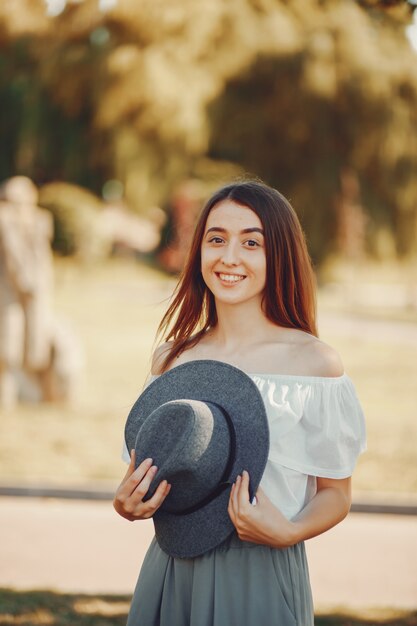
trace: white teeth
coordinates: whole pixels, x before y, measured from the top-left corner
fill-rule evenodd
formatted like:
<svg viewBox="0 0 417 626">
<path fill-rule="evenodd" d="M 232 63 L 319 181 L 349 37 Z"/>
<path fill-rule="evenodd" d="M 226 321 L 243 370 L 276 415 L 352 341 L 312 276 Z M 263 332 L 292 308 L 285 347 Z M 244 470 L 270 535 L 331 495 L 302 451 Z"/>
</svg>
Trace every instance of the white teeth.
<svg viewBox="0 0 417 626">
<path fill-rule="evenodd" d="M 220 273 L 219 276 L 221 280 L 232 283 L 233 282 L 238 282 L 242 280 L 243 280 L 244 276 L 239 275 L 235 275 L 223 274 Z"/>
</svg>

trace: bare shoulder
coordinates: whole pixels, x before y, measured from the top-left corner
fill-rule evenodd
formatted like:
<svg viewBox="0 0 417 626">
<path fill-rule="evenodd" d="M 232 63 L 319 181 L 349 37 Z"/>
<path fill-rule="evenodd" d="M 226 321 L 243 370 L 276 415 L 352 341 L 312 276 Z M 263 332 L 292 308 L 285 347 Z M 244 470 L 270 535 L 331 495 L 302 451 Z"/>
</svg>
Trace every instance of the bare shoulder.
<svg viewBox="0 0 417 626">
<path fill-rule="evenodd" d="M 332 377 L 338 377 L 344 375 L 344 366 L 341 358 L 338 352 L 333 347 L 314 336 L 310 341 L 305 342 L 303 346 L 303 356 L 306 360 L 306 364 L 311 371 L 311 375 L 315 376 Z"/>
<path fill-rule="evenodd" d="M 156 348 L 152 356 L 151 373 L 153 375 L 160 375 L 162 372 L 162 365 L 169 353 L 173 344 L 172 340 L 162 344 Z"/>
</svg>

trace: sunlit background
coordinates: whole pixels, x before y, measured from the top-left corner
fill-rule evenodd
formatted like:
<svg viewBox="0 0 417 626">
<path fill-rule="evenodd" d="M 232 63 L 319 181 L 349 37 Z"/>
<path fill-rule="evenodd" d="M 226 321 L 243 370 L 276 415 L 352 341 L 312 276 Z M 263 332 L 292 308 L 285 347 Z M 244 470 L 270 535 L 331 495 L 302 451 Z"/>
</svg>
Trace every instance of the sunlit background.
<svg viewBox="0 0 417 626">
<path fill-rule="evenodd" d="M 2 481 L 78 483 L 118 480 L 123 469 L 119 460 L 124 420 L 147 375 L 156 328 L 183 263 L 193 222 L 205 198 L 219 185 L 240 176 L 257 176 L 282 191 L 292 202 L 302 221 L 319 281 L 319 335 L 339 350 L 358 391 L 368 420 L 369 450 L 360 460 L 354 486 L 357 491 L 415 492 L 417 487 L 415 407 L 417 403 L 417 285 L 417 84 L 416 27 L 410 3 L 301 0 L 289 3 L 260 0 L 162 2 L 126 0 L 42 1 L 14 0 L 0 4 L 0 67 L 2 207 L 18 202 L 38 207 L 38 215 L 48 216 L 54 228 L 39 244 L 43 259 L 33 271 L 34 290 L 41 291 L 31 331 L 41 337 L 29 340 L 7 323 L 7 298 L 3 298 L 2 334 L 16 332 L 15 342 L 48 342 L 49 362 L 25 363 L 25 349 L 16 348 L 13 360 L 3 355 L 2 371 L 11 370 L 15 391 L 3 393 L 0 446 Z M 22 256 L 27 268 L 38 263 Z M 53 259 L 44 249 L 52 245 Z"/>
<path fill-rule="evenodd" d="M 124 421 L 148 374 L 156 330 L 182 266 L 195 219 L 205 199 L 220 185 L 240 177 L 255 175 L 287 195 L 300 217 L 317 274 L 319 336 L 340 351 L 347 372 L 354 381 L 367 418 L 368 450 L 360 459 L 354 478 L 354 498 L 373 496 L 415 498 L 417 491 L 417 419 L 417 14 L 414 3 L 400 0 L 175 0 L 1 0 L 0 5 L 0 415 L 0 473 L 2 486 L 90 486 L 115 488 L 125 471 L 121 458 Z"/>
</svg>

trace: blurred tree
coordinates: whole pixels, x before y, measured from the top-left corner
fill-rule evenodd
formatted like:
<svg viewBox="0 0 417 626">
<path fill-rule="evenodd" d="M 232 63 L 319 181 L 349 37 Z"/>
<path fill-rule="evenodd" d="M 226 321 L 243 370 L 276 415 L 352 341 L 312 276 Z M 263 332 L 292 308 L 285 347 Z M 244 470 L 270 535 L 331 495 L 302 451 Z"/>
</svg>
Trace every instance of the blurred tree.
<svg viewBox="0 0 417 626">
<path fill-rule="evenodd" d="M 332 252 L 337 252 L 339 219 L 334 198 L 339 193 L 341 173 L 346 166 L 357 173 L 363 204 L 370 217 L 368 224 L 368 250 L 378 255 L 378 231 L 391 231 L 399 257 L 416 252 L 417 228 L 417 213 L 415 199 L 417 192 L 417 77 L 415 58 L 403 36 L 392 29 L 392 18 L 381 20 L 375 25 L 355 3 L 327 3 L 318 14 L 312 13 L 304 26 L 302 51 L 290 56 L 260 55 L 245 72 L 229 81 L 222 95 L 210 107 L 211 129 L 211 156 L 236 160 L 258 173 L 289 196 L 301 212 L 314 258 L 319 261 Z"/>
<path fill-rule="evenodd" d="M 379 254 L 379 232 L 391 230 L 398 255 L 411 255 L 416 245 L 417 152 L 416 147 L 417 76 L 416 59 L 403 33 L 411 12 L 406 2 L 327 0 L 294 0 L 291 4 L 276 0 L 211 0 L 182 0 L 169 4 L 160 0 L 121 0 L 108 13 L 99 12 L 96 0 L 71 3 L 56 18 L 47 17 L 43 0 L 15 0 L 0 4 L 0 99 L 3 113 L 0 127 L 7 146 L 0 157 L 0 178 L 18 172 L 32 176 L 38 183 L 61 179 L 87 186 L 98 193 L 108 178 L 122 181 L 128 203 L 140 212 L 156 204 L 165 204 L 178 180 L 195 177 L 224 180 L 234 168 L 222 168 L 227 161 L 264 178 L 288 194 L 300 212 L 317 262 L 338 248 L 339 218 L 336 199 L 341 190 L 341 175 L 346 167 L 356 175 L 362 204 L 368 216 L 366 241 L 369 251 Z"/>
</svg>

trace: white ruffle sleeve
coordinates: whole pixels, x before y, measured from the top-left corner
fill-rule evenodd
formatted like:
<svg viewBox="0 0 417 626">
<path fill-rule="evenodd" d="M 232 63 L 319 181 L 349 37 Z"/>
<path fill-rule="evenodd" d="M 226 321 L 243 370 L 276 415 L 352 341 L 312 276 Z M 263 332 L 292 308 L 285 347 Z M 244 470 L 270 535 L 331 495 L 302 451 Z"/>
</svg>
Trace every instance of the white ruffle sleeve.
<svg viewBox="0 0 417 626">
<path fill-rule="evenodd" d="M 272 465 L 276 463 L 306 475 L 333 478 L 345 478 L 352 474 L 359 454 L 366 450 L 366 433 L 364 415 L 352 381 L 347 374 L 335 378 L 325 377 L 263 375 L 250 375 L 258 387 L 264 399 L 270 426 L 270 448 L 269 461 Z"/>
</svg>

